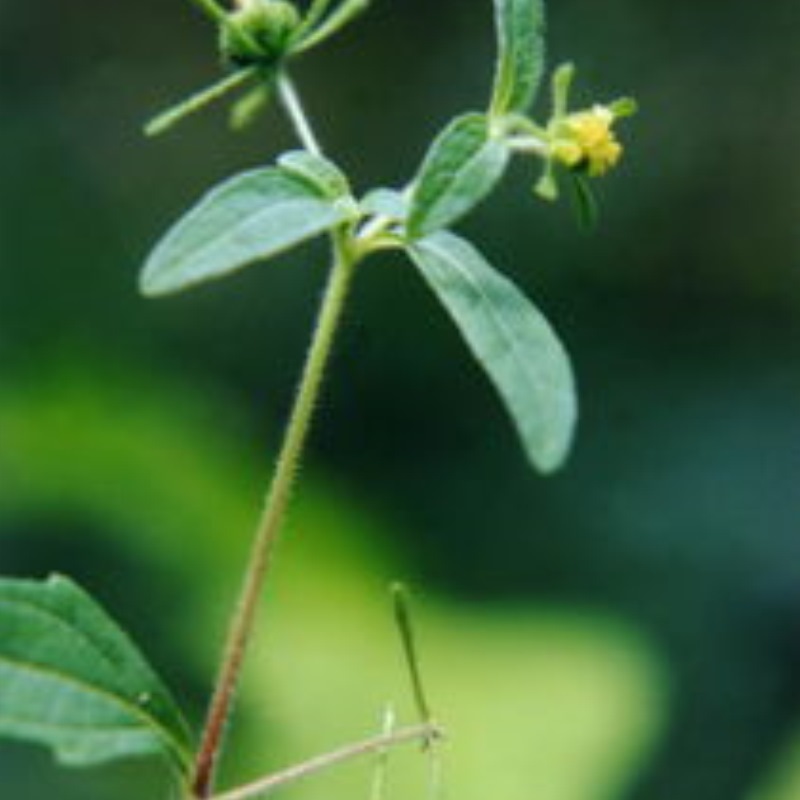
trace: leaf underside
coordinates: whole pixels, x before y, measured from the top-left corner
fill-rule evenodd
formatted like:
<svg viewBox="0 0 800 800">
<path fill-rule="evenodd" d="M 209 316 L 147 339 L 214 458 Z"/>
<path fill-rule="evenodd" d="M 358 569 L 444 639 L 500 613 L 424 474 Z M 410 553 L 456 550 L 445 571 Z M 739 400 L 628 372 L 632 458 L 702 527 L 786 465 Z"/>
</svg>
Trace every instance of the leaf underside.
<svg viewBox="0 0 800 800">
<path fill-rule="evenodd" d="M 484 114 L 470 113 L 457 118 L 450 123 L 432 144 L 415 181 L 407 225 L 407 236 L 412 239 L 421 238 L 437 230 L 447 227 L 475 207 L 494 187 L 502 176 L 509 159 L 509 150 L 503 141 L 492 136 L 490 122 Z"/>
<path fill-rule="evenodd" d="M 271 257 L 337 226 L 353 212 L 347 203 L 332 199 L 306 178 L 282 168 L 268 167 L 235 176 L 212 190 L 168 231 L 150 255 L 142 273 L 140 285 L 144 295 L 157 296 L 179 291 L 199 283 L 225 275 L 257 261 Z"/>
<path fill-rule="evenodd" d="M 182 773 L 189 763 L 190 749 L 185 724 L 168 691 L 127 636 L 85 592 L 67 578 L 54 575 L 45 581 L 0 579 L 0 735 L 49 746 L 61 763 L 73 766 L 86 766 L 124 757 L 148 755 L 164 755 Z"/>
<path fill-rule="evenodd" d="M 470 243 L 449 232 L 438 232 L 411 245 L 408 252 L 430 287 L 447 310 L 472 352 L 496 388 L 515 425 L 527 456 L 534 466 L 544 473 L 552 472 L 562 464 L 569 451 L 577 418 L 577 404 L 572 371 L 565 349 L 544 317 L 513 283 L 496 271 Z"/>
</svg>

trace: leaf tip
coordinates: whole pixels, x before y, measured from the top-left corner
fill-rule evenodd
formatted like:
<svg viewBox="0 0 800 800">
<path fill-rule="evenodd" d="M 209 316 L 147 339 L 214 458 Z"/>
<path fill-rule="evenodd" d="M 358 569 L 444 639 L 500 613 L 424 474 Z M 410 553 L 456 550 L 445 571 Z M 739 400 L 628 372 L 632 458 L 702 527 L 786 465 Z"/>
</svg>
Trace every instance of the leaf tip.
<svg viewBox="0 0 800 800">
<path fill-rule="evenodd" d="M 150 299 L 154 299 L 169 294 L 172 289 L 161 279 L 155 271 L 145 266 L 138 280 L 138 289 L 141 296 Z"/>
<path fill-rule="evenodd" d="M 161 123 L 160 119 L 156 118 L 145 123 L 142 128 L 142 132 L 145 137 L 150 139 L 155 138 L 164 132 L 165 128 Z"/>
<path fill-rule="evenodd" d="M 531 463 L 536 472 L 545 477 L 549 477 L 558 473 L 564 467 L 568 460 L 571 448 L 571 443 L 561 451 L 553 455 L 541 456 L 535 460 L 531 459 Z"/>
<path fill-rule="evenodd" d="M 45 586 L 49 589 L 56 590 L 63 590 L 65 589 L 74 591 L 79 589 L 78 588 L 74 581 L 64 574 L 56 572 L 50 572 L 47 576 L 44 582 Z"/>
<path fill-rule="evenodd" d="M 572 451 L 578 419 L 577 397 L 573 391 L 568 403 L 566 412 L 562 412 L 563 416 L 560 428 L 560 436 L 550 441 L 549 446 L 543 447 L 535 452 L 528 451 L 528 457 L 531 464 L 536 471 L 546 477 L 552 476 L 564 468 L 569 460 Z"/>
<path fill-rule="evenodd" d="M 407 585 L 400 581 L 395 581 L 390 584 L 389 590 L 393 605 L 395 617 L 400 621 L 408 617 L 408 609 L 410 597 L 410 593 Z"/>
</svg>

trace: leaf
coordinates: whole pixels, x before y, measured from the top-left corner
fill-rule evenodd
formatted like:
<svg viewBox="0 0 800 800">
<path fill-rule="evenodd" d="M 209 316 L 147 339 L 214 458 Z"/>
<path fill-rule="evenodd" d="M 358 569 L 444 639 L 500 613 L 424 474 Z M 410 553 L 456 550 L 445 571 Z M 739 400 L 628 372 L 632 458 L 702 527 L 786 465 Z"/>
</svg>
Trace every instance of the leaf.
<svg viewBox="0 0 800 800">
<path fill-rule="evenodd" d="M 419 238 L 450 225 L 477 205 L 494 187 L 502 175 L 508 162 L 509 150 L 501 139 L 493 137 L 489 120 L 484 114 L 470 113 L 457 118 L 450 123 L 432 144 L 415 181 L 411 202 L 407 230 L 409 238 Z"/>
<path fill-rule="evenodd" d="M 196 284 L 228 274 L 253 262 L 271 257 L 340 224 L 353 213 L 348 204 L 334 202 L 304 178 L 280 168 L 269 167 L 244 173 L 230 179 L 212 190 L 168 231 L 153 251 L 146 263 L 140 281 L 141 291 L 148 296 L 157 296 L 179 291 Z"/>
<path fill-rule="evenodd" d="M 495 17 L 498 40 L 498 56 L 491 108 L 493 115 L 527 112 L 534 100 L 543 75 L 545 51 L 544 39 L 545 25 L 544 5 L 542 0 L 495 0 Z"/>
<path fill-rule="evenodd" d="M 623 97 L 615 100 L 610 103 L 609 108 L 615 118 L 620 119 L 630 117 L 638 113 L 638 103 L 636 99 L 631 97 Z"/>
<path fill-rule="evenodd" d="M 595 196 L 586 176 L 580 173 L 573 171 L 569 173 L 574 191 L 576 208 L 579 226 L 588 232 L 596 227 L 599 214 L 598 204 Z"/>
<path fill-rule="evenodd" d="M 569 106 L 569 100 L 575 75 L 575 66 L 570 62 L 565 62 L 557 67 L 552 74 L 551 85 L 552 119 L 555 121 L 560 121 L 567 115 Z"/>
<path fill-rule="evenodd" d="M 253 77 L 258 74 L 256 69 L 251 67 L 240 70 L 181 101 L 162 112 L 148 122 L 144 130 L 145 135 L 151 137 L 158 136 L 166 132 L 189 116 L 198 112 L 225 96 L 231 91 L 238 88 Z"/>
<path fill-rule="evenodd" d="M 408 200 L 404 193 L 395 189 L 383 188 L 376 188 L 367 192 L 361 200 L 359 204 L 363 213 L 375 216 L 384 216 L 393 220 L 405 220 L 408 214 Z"/>
<path fill-rule="evenodd" d="M 368 8 L 370 0 L 342 0 L 338 7 L 334 8 L 326 18 L 320 19 L 319 24 L 308 25 L 308 19 L 301 27 L 301 34 L 297 36 L 296 43 L 292 49 L 294 53 L 299 53 L 317 46 L 340 31 L 355 19 Z M 318 5 L 324 9 L 330 3 L 323 2 Z M 315 13 L 313 6 L 309 10 L 309 16 Z M 321 12 L 317 18 L 323 17 Z"/>
<path fill-rule="evenodd" d="M 0 735 L 50 746 L 62 763 L 75 766 L 89 765 L 129 756 L 165 754 L 182 773 L 189 765 L 189 746 L 185 725 L 172 697 L 126 635 L 87 594 L 67 578 L 54 575 L 45 581 L 0 579 Z"/>
<path fill-rule="evenodd" d="M 552 203 L 559 198 L 559 187 L 556 172 L 555 165 L 552 159 L 547 159 L 544 164 L 542 175 L 533 187 L 533 191 L 541 198 Z"/>
<path fill-rule="evenodd" d="M 449 232 L 440 232 L 411 245 L 408 251 L 431 288 L 448 311 L 475 356 L 493 382 L 514 422 L 529 460 L 542 472 L 549 473 L 561 465 L 569 451 L 577 416 L 577 403 L 571 366 L 563 346 L 544 317 L 517 288 L 513 283 L 493 269 L 470 243 Z"/>
<path fill-rule="evenodd" d="M 333 200 L 350 196 L 350 187 L 347 178 L 341 170 L 332 162 L 324 157 L 306 150 L 296 150 L 282 154 L 278 160 L 279 166 L 291 173 L 306 180 L 324 196 Z"/>
<path fill-rule="evenodd" d="M 242 131 L 252 124 L 258 118 L 259 114 L 267 108 L 273 96 L 273 87 L 271 82 L 264 81 L 260 83 L 234 102 L 229 113 L 229 126 L 234 131 Z"/>
</svg>

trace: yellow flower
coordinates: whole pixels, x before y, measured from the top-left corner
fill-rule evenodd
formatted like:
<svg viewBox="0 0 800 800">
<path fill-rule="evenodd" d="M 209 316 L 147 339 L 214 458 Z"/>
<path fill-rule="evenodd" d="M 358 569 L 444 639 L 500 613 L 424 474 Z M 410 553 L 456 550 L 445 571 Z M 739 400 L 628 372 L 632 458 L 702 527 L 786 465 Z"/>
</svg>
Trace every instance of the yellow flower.
<svg viewBox="0 0 800 800">
<path fill-rule="evenodd" d="M 615 115 L 607 106 L 596 105 L 592 109 L 571 114 L 560 121 L 557 133 L 551 145 L 551 153 L 553 158 L 570 168 L 586 166 L 589 175 L 595 177 L 603 175 L 617 163 L 622 153 L 622 147 L 616 138 L 612 129 Z"/>
</svg>

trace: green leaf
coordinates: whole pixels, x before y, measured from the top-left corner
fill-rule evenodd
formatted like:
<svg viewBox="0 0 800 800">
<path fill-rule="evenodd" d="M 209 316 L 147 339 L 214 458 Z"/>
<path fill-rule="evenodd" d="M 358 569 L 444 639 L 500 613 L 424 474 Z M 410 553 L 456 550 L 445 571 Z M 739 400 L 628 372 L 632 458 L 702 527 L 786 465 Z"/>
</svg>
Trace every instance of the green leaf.
<svg viewBox="0 0 800 800">
<path fill-rule="evenodd" d="M 62 763 L 75 766 L 89 765 L 123 757 L 156 754 L 166 755 L 182 773 L 189 767 L 189 745 L 185 725 L 172 697 L 126 635 L 87 594 L 67 578 L 54 576 L 45 581 L 0 579 L 0 735 L 50 746 Z"/>
<path fill-rule="evenodd" d="M 629 97 L 624 97 L 614 100 L 608 107 L 616 119 L 620 119 L 633 116 L 638 113 L 638 103 L 635 98 Z"/>
<path fill-rule="evenodd" d="M 552 159 L 546 159 L 541 176 L 534 186 L 534 192 L 541 198 L 547 201 L 552 202 L 557 201 L 559 194 L 559 188 L 556 173 L 555 165 Z"/>
<path fill-rule="evenodd" d="M 404 193 L 395 189 L 383 188 L 376 188 L 367 192 L 359 203 L 362 212 L 369 215 L 381 216 L 400 221 L 405 220 L 408 214 L 408 200 Z"/>
<path fill-rule="evenodd" d="M 457 118 L 450 123 L 432 144 L 414 184 L 407 228 L 409 238 L 419 238 L 450 225 L 477 205 L 492 189 L 500 179 L 508 162 L 509 151 L 502 139 L 493 137 L 489 119 L 483 114 L 471 113 Z"/>
<path fill-rule="evenodd" d="M 578 218 L 578 223 L 584 230 L 589 231 L 596 227 L 599 214 L 598 204 L 595 196 L 586 176 L 580 173 L 573 171 L 569 173 L 574 191 L 576 207 Z"/>
<path fill-rule="evenodd" d="M 409 246 L 409 253 L 429 285 L 449 313 L 475 356 L 491 379 L 513 420 L 530 461 L 542 472 L 551 472 L 561 465 L 569 451 L 577 416 L 577 405 L 573 376 L 568 357 L 563 346 L 544 317 L 510 281 L 493 269 L 470 243 L 449 232 L 440 232 Z"/>
<path fill-rule="evenodd" d="M 552 119 L 558 121 L 567 115 L 569 106 L 569 99 L 575 75 L 575 66 L 570 62 L 565 62 L 557 67 L 552 74 L 551 85 Z"/>
<path fill-rule="evenodd" d="M 225 9 L 215 0 L 192 0 L 192 2 L 212 20 L 221 24 L 224 24 L 227 20 L 228 15 Z"/>
<path fill-rule="evenodd" d="M 347 203 L 334 202 L 306 179 L 280 168 L 269 167 L 244 173 L 230 179 L 212 190 L 167 232 L 147 260 L 140 281 L 141 291 L 148 296 L 157 296 L 179 291 L 196 284 L 228 274 L 253 262 L 271 257 L 337 226 L 354 213 Z"/>
<path fill-rule="evenodd" d="M 220 99 L 258 74 L 256 69 L 251 67 L 240 70 L 181 101 L 159 114 L 147 123 L 144 130 L 146 136 L 154 137 L 165 133 L 187 117 L 202 110 L 211 104 Z"/>
<path fill-rule="evenodd" d="M 534 100 L 543 75 L 545 50 L 544 41 L 545 19 L 543 0 L 495 0 L 495 14 L 498 42 L 498 56 L 491 108 L 493 115 L 527 112 Z"/>
<path fill-rule="evenodd" d="M 232 104 L 229 114 L 229 126 L 234 131 L 242 131 L 252 124 L 268 106 L 273 96 L 273 87 L 271 82 L 264 81 L 250 90 Z"/>
<path fill-rule="evenodd" d="M 324 196 L 333 200 L 350 195 L 350 187 L 346 176 L 335 164 L 326 158 L 306 150 L 296 150 L 285 153 L 279 157 L 278 162 L 279 166 L 291 173 L 306 180 Z"/>
<path fill-rule="evenodd" d="M 340 31 L 360 15 L 368 8 L 370 0 L 343 0 L 325 19 L 320 19 L 319 23 L 312 28 L 306 24 L 302 25 L 295 44 L 292 49 L 296 54 L 317 46 Z M 309 11 L 309 15 L 314 14 L 314 6 Z M 319 6 L 326 6 L 330 4 L 322 2 Z"/>
</svg>

